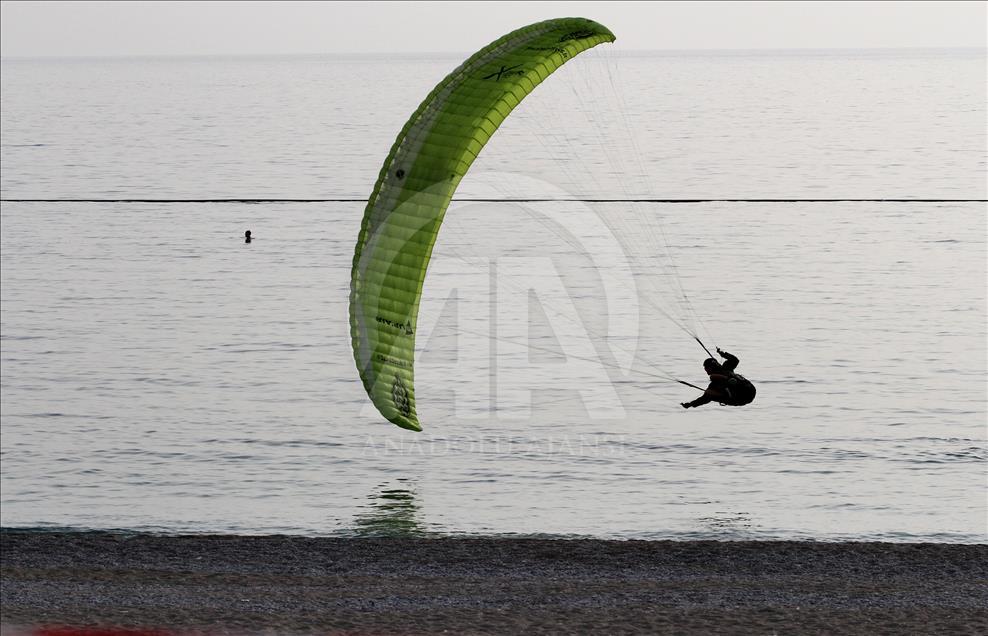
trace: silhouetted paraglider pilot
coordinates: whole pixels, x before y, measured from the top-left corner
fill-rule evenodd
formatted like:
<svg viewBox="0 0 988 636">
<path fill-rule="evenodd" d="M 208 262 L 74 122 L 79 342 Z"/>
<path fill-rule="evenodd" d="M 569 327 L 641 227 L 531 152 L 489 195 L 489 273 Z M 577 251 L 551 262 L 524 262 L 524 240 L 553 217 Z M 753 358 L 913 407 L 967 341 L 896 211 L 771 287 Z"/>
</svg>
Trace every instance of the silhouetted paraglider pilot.
<svg viewBox="0 0 988 636">
<path fill-rule="evenodd" d="M 249 230 L 245 231 L 245 243 L 251 243 L 251 232 L 252 231 Z"/>
<path fill-rule="evenodd" d="M 717 348 L 717 353 L 726 360 L 723 364 L 713 358 L 709 358 L 704 361 L 703 366 L 709 377 L 710 382 L 703 395 L 691 402 L 680 403 L 685 408 L 697 407 L 712 402 L 717 402 L 724 405 L 741 406 L 748 404 L 754 400 L 756 393 L 754 385 L 744 377 L 734 372 L 739 363 L 739 359 L 729 353 Z"/>
</svg>

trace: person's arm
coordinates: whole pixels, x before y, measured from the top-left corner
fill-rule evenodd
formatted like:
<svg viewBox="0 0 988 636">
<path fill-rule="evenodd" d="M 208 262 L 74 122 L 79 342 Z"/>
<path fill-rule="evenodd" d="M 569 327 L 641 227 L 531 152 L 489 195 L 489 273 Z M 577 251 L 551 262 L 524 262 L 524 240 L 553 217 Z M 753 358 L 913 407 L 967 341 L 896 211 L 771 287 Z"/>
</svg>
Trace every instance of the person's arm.
<svg viewBox="0 0 988 636">
<path fill-rule="evenodd" d="M 698 398 L 690 402 L 681 403 L 682 408 L 694 408 L 711 402 L 717 399 L 718 393 L 714 387 L 714 383 L 711 383 L 702 395 Z"/>
<path fill-rule="evenodd" d="M 698 398 L 690 402 L 681 403 L 682 408 L 694 408 L 708 403 L 714 400 L 706 392 Z"/>
<path fill-rule="evenodd" d="M 737 367 L 739 363 L 739 359 L 735 356 L 727 352 L 717 348 L 717 353 L 726 360 L 725 361 L 722 366 L 728 371 L 731 372 Z"/>
</svg>

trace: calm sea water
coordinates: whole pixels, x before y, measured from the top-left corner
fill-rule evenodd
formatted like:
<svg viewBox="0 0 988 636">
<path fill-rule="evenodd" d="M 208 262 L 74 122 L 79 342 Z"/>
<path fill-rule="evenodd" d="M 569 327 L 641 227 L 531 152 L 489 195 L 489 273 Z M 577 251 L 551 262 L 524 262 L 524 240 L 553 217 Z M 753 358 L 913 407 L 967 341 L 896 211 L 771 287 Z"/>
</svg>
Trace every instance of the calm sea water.
<svg viewBox="0 0 988 636">
<path fill-rule="evenodd" d="M 10 199 L 364 198 L 398 130 L 430 88 L 459 62 L 457 57 L 2 60 L 1 237 L 2 396 L 0 523 L 8 527 L 121 528 L 162 531 L 325 534 L 446 533 L 586 535 L 627 538 L 801 538 L 982 542 L 988 540 L 986 276 L 986 206 L 984 202 L 650 203 L 478 203 L 478 198 L 855 198 L 986 199 L 986 59 L 983 51 L 849 52 L 621 56 L 603 51 L 564 66 L 511 116 L 475 164 L 448 213 L 427 280 L 418 334 L 417 394 L 424 433 L 399 430 L 369 408 L 351 356 L 347 312 L 350 262 L 363 208 L 359 201 L 311 203 L 137 203 L 23 202 Z M 699 392 L 664 378 L 701 384 L 704 353 L 686 330 L 738 355 L 760 394 L 750 407 L 679 408 Z"/>
</svg>

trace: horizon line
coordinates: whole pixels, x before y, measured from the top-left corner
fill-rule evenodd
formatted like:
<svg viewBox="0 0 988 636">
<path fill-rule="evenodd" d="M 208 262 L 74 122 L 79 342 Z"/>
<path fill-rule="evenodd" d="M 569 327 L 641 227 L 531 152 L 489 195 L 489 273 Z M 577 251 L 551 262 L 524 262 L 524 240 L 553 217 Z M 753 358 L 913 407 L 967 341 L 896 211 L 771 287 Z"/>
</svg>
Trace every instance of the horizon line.
<svg viewBox="0 0 988 636">
<path fill-rule="evenodd" d="M 574 202 L 597 203 L 702 203 L 713 202 L 736 203 L 838 203 L 842 202 L 909 203 L 988 203 L 988 198 L 928 198 L 906 197 L 862 198 L 636 198 L 567 198 L 522 197 L 503 198 L 465 197 L 452 199 L 452 202 L 531 203 Z M 0 202 L 16 203 L 188 203 L 193 204 L 216 203 L 237 203 L 248 204 L 271 203 L 365 203 L 369 199 L 358 197 L 339 197 L 335 198 L 210 198 L 188 199 L 108 198 L 0 198 Z"/>
<path fill-rule="evenodd" d="M 96 59 L 157 58 L 247 58 L 270 57 L 349 57 L 353 58 L 391 56 L 398 55 L 412 57 L 444 57 L 457 58 L 471 53 L 468 51 L 381 51 L 285 52 L 191 53 L 109 53 L 61 54 L 0 54 L 0 60 L 51 60 Z M 794 53 L 859 52 L 909 52 L 960 51 L 988 53 L 988 44 L 980 46 L 915 46 L 885 47 L 878 46 L 792 47 L 713 48 L 625 49 L 615 47 L 609 55 L 686 54 L 745 54 L 789 52 Z"/>
</svg>

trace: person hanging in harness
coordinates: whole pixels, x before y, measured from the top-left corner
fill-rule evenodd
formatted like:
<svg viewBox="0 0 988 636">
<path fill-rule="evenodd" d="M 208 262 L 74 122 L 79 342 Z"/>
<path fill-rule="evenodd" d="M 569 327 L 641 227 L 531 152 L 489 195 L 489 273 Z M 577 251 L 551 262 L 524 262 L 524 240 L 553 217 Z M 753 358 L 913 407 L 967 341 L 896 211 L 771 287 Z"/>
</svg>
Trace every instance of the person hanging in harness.
<svg viewBox="0 0 988 636">
<path fill-rule="evenodd" d="M 709 358 L 704 361 L 703 366 L 710 379 L 709 385 L 700 397 L 690 402 L 680 403 L 685 408 L 697 407 L 712 402 L 717 402 L 723 405 L 736 406 L 742 406 L 754 401 L 756 390 L 753 384 L 741 375 L 734 372 L 739 363 L 739 359 L 729 353 L 717 348 L 717 353 L 726 360 L 722 364 L 713 358 Z"/>
</svg>

